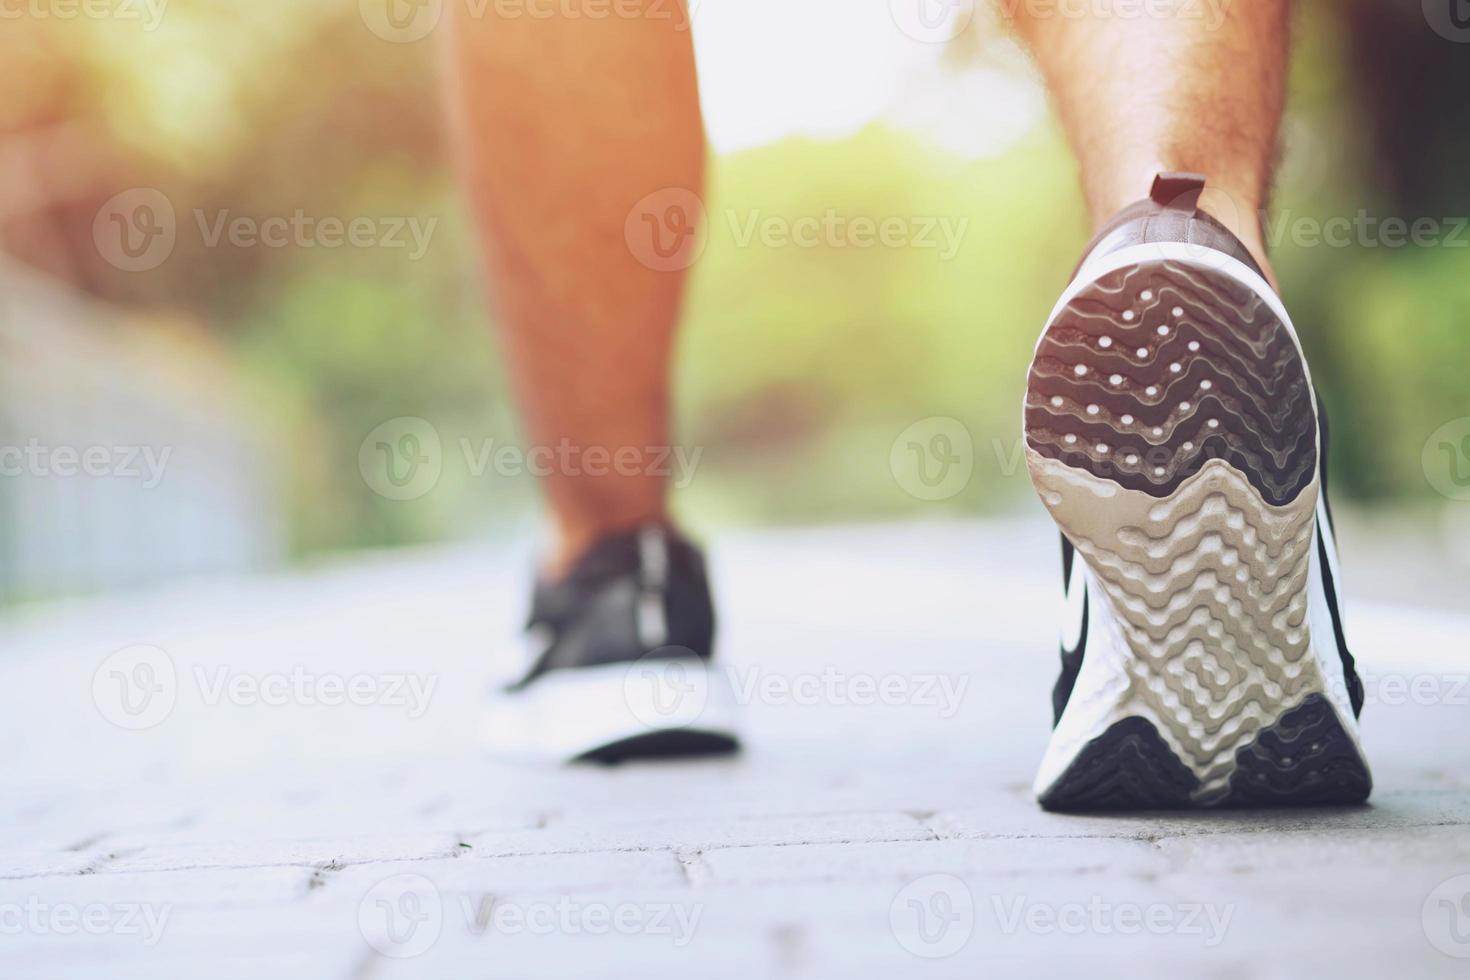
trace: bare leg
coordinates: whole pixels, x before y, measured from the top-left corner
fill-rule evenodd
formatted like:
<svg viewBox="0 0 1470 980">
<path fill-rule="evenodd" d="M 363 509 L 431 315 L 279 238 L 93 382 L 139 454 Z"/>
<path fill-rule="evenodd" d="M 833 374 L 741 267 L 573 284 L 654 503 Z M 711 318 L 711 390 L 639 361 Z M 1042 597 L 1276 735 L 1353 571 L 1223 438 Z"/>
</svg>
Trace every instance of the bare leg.
<svg viewBox="0 0 1470 980">
<path fill-rule="evenodd" d="M 496 17 L 497 4 L 468 6 L 454 2 L 448 94 L 457 121 L 469 188 L 482 232 L 493 303 L 530 445 L 642 449 L 669 445 L 669 361 L 683 283 L 682 272 L 650 269 L 631 251 L 623 230 L 630 211 L 644 196 L 670 187 L 700 193 L 705 151 L 691 40 L 683 15 L 659 0 L 629 0 L 611 16 L 606 3 L 563 0 L 532 17 L 534 2 L 514 6 L 515 16 Z M 564 570 L 587 546 L 608 532 L 665 518 L 666 480 L 648 472 L 644 455 L 635 475 L 612 468 L 603 476 L 558 471 L 543 481 L 558 538 L 550 572 Z"/>
<path fill-rule="evenodd" d="M 1086 195 L 1094 222 L 1100 224 L 1124 206 L 1147 195 L 1154 174 L 1162 170 L 1204 173 L 1211 183 L 1201 205 L 1235 232 L 1270 275 L 1259 215 L 1268 198 L 1283 104 L 1289 28 L 1288 0 L 1252 0 L 1224 5 L 1217 13 L 1198 13 L 1211 6 L 1180 2 L 1170 16 L 1062 17 L 1051 4 L 1033 11 L 1027 3 L 1003 3 L 1043 71 L 1081 166 Z"/>
</svg>

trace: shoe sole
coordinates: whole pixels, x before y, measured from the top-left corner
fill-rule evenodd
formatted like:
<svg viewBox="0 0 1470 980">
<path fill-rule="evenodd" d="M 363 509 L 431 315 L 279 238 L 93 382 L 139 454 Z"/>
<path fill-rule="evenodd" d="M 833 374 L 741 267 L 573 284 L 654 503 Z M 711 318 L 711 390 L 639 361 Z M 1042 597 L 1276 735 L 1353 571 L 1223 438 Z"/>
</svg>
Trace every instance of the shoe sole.
<svg viewBox="0 0 1470 980">
<path fill-rule="evenodd" d="M 553 763 L 573 761 L 605 762 L 726 754 L 739 750 L 734 693 L 725 674 L 718 666 L 697 658 L 645 658 L 635 661 L 552 671 L 520 691 L 498 691 L 491 697 L 480 721 L 481 742 L 491 754 L 502 758 Z"/>
<path fill-rule="evenodd" d="M 651 732 L 626 738 L 583 753 L 572 761 L 610 765 L 617 765 L 631 761 L 642 761 L 705 758 L 731 755 L 740 751 L 740 742 L 729 733 L 692 729 L 672 729 Z"/>
<path fill-rule="evenodd" d="M 1266 297 L 1264 282 L 1226 256 L 1189 246 L 1145 246 L 1106 260 L 1107 268 L 1065 295 L 1039 343 L 1028 381 L 1025 414 L 1028 465 L 1039 496 L 1087 564 L 1090 598 L 1107 605 L 1112 652 L 1088 650 L 1079 684 L 1058 727 L 1037 783 L 1042 806 L 1059 810 L 1131 809 L 1200 806 L 1356 803 L 1367 798 L 1372 782 L 1343 698 L 1342 668 L 1335 651 L 1313 646 L 1308 605 L 1319 491 L 1317 417 L 1309 375 L 1285 311 Z"/>
</svg>

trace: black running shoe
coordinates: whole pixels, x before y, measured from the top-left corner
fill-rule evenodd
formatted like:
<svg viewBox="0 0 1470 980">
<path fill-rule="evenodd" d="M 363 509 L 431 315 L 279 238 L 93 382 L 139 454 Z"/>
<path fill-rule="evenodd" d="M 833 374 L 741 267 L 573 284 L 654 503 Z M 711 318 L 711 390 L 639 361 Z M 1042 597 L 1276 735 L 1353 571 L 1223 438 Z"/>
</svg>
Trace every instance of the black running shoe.
<svg viewBox="0 0 1470 980">
<path fill-rule="evenodd" d="M 1335 542 L 1325 496 L 1325 431 L 1305 361 L 1288 313 L 1241 242 L 1197 206 L 1205 179 L 1191 175 L 1163 175 L 1150 198 L 1121 213 L 1092 244 L 1039 339 L 1024 405 L 1028 465 L 1037 491 L 1061 528 L 1068 609 L 1063 641 L 1063 673 L 1055 693 L 1056 726 L 1034 787 L 1044 808 L 1059 810 L 1140 809 L 1199 806 L 1356 803 L 1367 799 L 1372 783 L 1357 729 L 1362 690 L 1344 639 L 1338 606 Z"/>
<path fill-rule="evenodd" d="M 484 718 L 484 738 L 496 754 L 546 759 L 614 762 L 636 758 L 723 754 L 739 748 L 733 726 L 733 692 L 726 677 L 712 665 L 714 617 L 704 560 L 697 547 L 663 527 L 653 526 L 603 539 L 590 550 L 560 583 L 536 585 L 527 633 L 533 648 L 524 674 L 496 692 Z"/>
</svg>

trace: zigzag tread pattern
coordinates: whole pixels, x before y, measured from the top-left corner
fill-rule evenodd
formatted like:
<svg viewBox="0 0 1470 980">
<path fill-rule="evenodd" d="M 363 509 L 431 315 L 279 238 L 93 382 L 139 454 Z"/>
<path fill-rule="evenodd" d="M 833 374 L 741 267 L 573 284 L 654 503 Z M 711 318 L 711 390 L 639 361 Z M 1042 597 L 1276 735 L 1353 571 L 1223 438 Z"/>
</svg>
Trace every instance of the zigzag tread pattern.
<svg viewBox="0 0 1470 980">
<path fill-rule="evenodd" d="M 1234 770 L 1239 749 L 1278 718 L 1285 705 L 1297 703 L 1324 683 L 1310 650 L 1307 601 L 1317 490 L 1314 481 L 1291 504 L 1279 508 L 1267 506 L 1244 475 L 1222 460 L 1211 460 L 1167 501 L 1132 491 L 1033 451 L 1027 453 L 1034 481 L 1056 520 L 1090 566 L 1131 654 L 1125 665 L 1133 695 L 1144 700 L 1193 771 L 1214 789 Z"/>
<path fill-rule="evenodd" d="M 1260 295 L 1227 275 L 1204 266 L 1161 260 L 1115 270 L 1087 286 L 1057 315 L 1043 336 L 1029 374 L 1025 413 L 1028 445 L 1038 452 L 1156 497 L 1168 496 L 1211 459 L 1225 459 L 1246 475 L 1266 501 L 1277 506 L 1294 499 L 1317 474 L 1317 435 L 1310 388 L 1303 362 L 1287 329 Z"/>
</svg>

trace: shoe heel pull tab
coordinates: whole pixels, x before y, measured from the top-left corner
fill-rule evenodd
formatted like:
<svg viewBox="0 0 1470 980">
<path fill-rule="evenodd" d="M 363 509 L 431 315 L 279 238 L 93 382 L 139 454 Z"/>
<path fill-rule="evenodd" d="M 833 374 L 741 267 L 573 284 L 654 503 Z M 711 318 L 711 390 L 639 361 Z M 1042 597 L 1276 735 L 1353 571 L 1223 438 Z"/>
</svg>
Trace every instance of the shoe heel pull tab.
<svg viewBox="0 0 1470 980">
<path fill-rule="evenodd" d="M 1203 175 L 1179 172 L 1167 172 L 1157 174 L 1150 193 L 1150 197 L 1154 203 L 1163 208 L 1193 213 L 1197 210 L 1199 201 L 1206 184 L 1206 179 Z"/>
<path fill-rule="evenodd" d="M 640 590 L 638 599 L 636 627 L 639 639 L 647 652 L 668 644 L 669 628 L 664 593 L 668 583 L 670 559 L 667 534 L 663 528 L 652 525 L 639 530 L 638 540 L 640 573 Z"/>
</svg>

